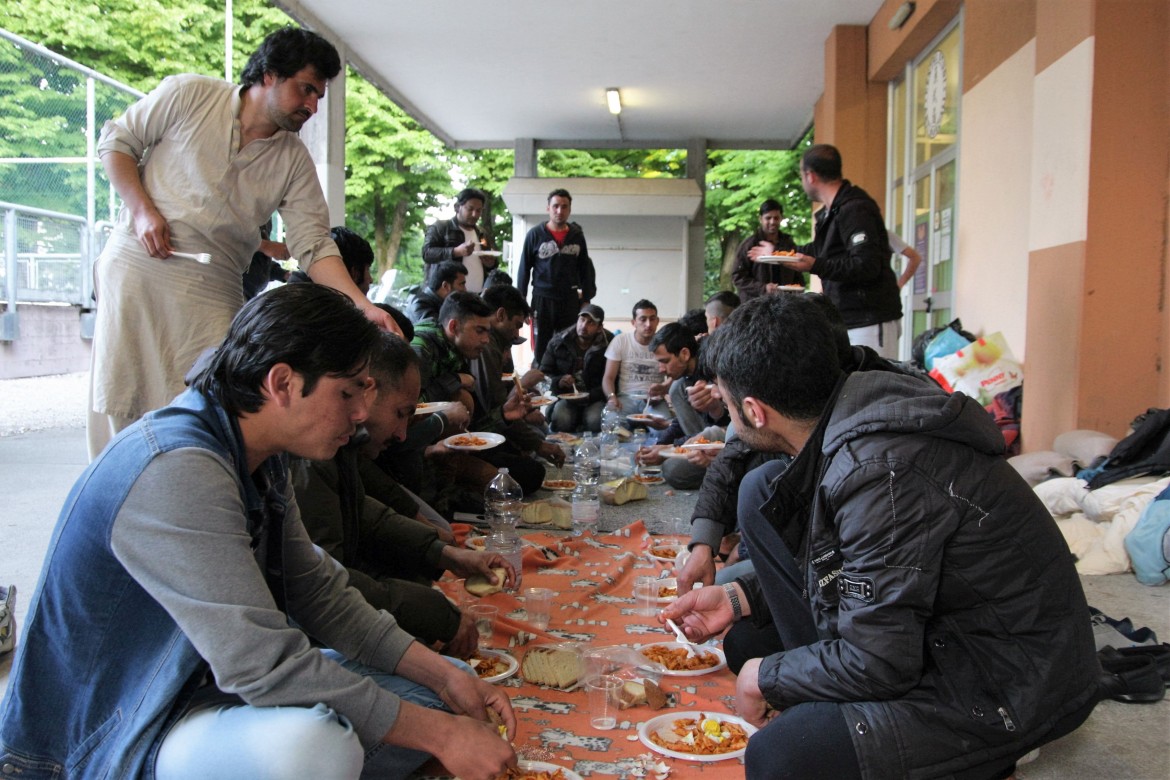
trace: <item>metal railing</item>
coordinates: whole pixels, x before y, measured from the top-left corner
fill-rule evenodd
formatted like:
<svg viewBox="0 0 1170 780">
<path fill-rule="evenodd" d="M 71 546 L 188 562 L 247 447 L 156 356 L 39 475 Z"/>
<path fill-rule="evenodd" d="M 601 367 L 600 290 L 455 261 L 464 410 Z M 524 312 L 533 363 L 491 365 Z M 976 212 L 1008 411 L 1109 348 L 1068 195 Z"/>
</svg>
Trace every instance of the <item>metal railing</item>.
<svg viewBox="0 0 1170 780">
<path fill-rule="evenodd" d="M 0 147 L 0 203 L 3 257 L 0 266 L 0 294 L 5 305 L 0 317 L 0 342 L 19 338 L 17 303 L 63 303 L 88 308 L 92 297 L 92 265 L 116 212 L 117 198 L 97 158 L 96 146 L 102 125 L 140 97 L 143 93 L 10 32 L 0 29 L 0 76 L 0 97 L 31 119 L 10 124 Z M 46 126 L 55 128 L 49 135 L 41 133 Z"/>
</svg>

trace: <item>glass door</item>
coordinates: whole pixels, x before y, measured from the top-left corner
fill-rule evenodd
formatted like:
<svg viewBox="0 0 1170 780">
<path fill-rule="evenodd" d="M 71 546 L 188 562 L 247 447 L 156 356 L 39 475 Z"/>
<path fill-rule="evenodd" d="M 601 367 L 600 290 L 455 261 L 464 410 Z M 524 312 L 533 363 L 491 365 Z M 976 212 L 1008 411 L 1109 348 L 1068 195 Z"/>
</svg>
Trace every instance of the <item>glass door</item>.
<svg viewBox="0 0 1170 780">
<path fill-rule="evenodd" d="M 897 234 L 923 258 L 911 281 L 902 289 L 904 317 L 901 356 L 908 360 L 913 338 L 927 329 L 947 324 L 953 317 L 953 289 L 956 237 L 956 209 L 961 47 L 961 19 L 957 19 L 923 54 L 908 65 L 902 77 L 890 85 L 890 97 L 887 220 L 890 231 Z M 900 272 L 905 259 L 895 255 L 895 270 Z"/>
</svg>

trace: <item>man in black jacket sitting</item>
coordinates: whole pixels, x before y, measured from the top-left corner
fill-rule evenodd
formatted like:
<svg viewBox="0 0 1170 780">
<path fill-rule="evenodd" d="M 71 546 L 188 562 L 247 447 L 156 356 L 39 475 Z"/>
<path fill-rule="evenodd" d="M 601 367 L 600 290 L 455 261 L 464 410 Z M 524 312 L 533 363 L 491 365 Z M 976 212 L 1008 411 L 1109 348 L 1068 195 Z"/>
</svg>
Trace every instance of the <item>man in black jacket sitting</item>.
<svg viewBox="0 0 1170 780">
<path fill-rule="evenodd" d="M 748 743 L 745 776 L 818 778 L 905 777 L 1008 778 L 1019 756 L 1080 726 L 1097 700 L 1099 671 L 1087 606 L 1072 556 L 1055 522 L 1028 485 L 1003 458 L 1004 440 L 991 418 L 977 402 L 894 371 L 844 371 L 830 323 L 816 302 L 802 296 L 767 296 L 740 307 L 707 344 L 718 386 L 740 436 L 752 449 L 793 455 L 791 466 L 771 462 L 749 473 L 740 488 L 739 518 L 756 572 L 724 585 L 691 591 L 662 611 L 695 640 L 707 638 L 743 618 L 774 625 L 781 650 L 742 661 L 737 678 L 737 713 L 762 729 Z M 724 642 L 730 659 L 734 640 Z"/>
</svg>

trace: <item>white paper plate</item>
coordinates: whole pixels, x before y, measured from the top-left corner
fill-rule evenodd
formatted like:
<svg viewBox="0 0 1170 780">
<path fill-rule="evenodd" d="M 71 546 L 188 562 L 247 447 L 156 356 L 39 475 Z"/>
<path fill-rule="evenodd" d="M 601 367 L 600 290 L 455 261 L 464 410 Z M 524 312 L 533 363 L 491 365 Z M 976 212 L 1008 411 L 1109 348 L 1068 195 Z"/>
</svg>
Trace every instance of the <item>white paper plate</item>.
<svg viewBox="0 0 1170 780">
<path fill-rule="evenodd" d="M 641 484 L 648 486 L 654 486 L 664 484 L 666 480 L 660 476 L 647 476 L 635 477 L 631 476 L 630 479 Z"/>
<path fill-rule="evenodd" d="M 567 393 L 558 395 L 557 397 L 562 400 L 571 401 L 583 400 L 589 397 L 589 393 L 585 392 L 579 392 L 575 393 Z"/>
<path fill-rule="evenodd" d="M 420 415 L 436 413 L 445 411 L 453 407 L 456 402 L 450 401 L 441 401 L 439 402 L 428 402 L 418 403 L 415 408 L 414 415 Z"/>
<path fill-rule="evenodd" d="M 484 682 L 491 683 L 496 683 L 507 679 L 515 675 L 519 668 L 519 663 L 517 659 L 510 654 L 501 650 L 485 649 L 480 648 L 477 652 L 485 656 L 489 655 L 503 658 L 508 663 L 508 668 L 502 673 L 495 675 L 481 678 Z"/>
<path fill-rule="evenodd" d="M 626 415 L 626 419 L 634 423 L 643 423 L 655 420 L 663 419 L 661 416 L 652 414 L 640 413 Z"/>
<path fill-rule="evenodd" d="M 685 545 L 671 544 L 655 543 L 646 549 L 645 554 L 652 560 L 673 565 L 677 560 L 677 555 L 674 557 L 659 555 L 654 553 L 655 548 L 666 548 L 670 547 L 677 548 L 680 555 L 685 549 Z"/>
<path fill-rule="evenodd" d="M 577 446 L 582 442 L 582 438 L 574 434 L 563 432 L 549 434 L 545 437 L 547 441 L 553 442 L 559 444 L 566 444 L 572 446 Z"/>
<path fill-rule="evenodd" d="M 536 408 L 541 407 L 555 403 L 556 399 L 548 396 L 538 396 L 529 400 L 529 406 Z"/>
<path fill-rule="evenodd" d="M 699 654 L 710 653 L 717 657 L 718 663 L 711 667 L 690 671 L 681 671 L 667 670 L 661 673 L 666 675 L 684 677 L 693 677 L 704 676 L 726 668 L 726 659 L 722 650 L 716 647 L 708 645 L 695 646 L 695 652 Z M 687 646 L 677 641 L 666 641 L 664 642 L 648 643 L 637 647 L 639 651 L 652 646 L 661 646 L 670 649 L 677 649 Z M 659 671 L 658 667 L 652 667 L 648 665 L 644 667 L 638 667 L 650 671 Z M 651 663 L 647 658 L 647 664 Z"/>
<path fill-rule="evenodd" d="M 546 480 L 541 485 L 542 489 L 557 492 L 572 492 L 576 487 L 576 482 L 573 480 Z M 570 482 L 573 484 L 564 486 L 549 484 L 555 481 L 560 482 Z"/>
<path fill-rule="evenodd" d="M 755 262 L 765 264 L 791 264 L 800 262 L 800 258 L 792 256 L 781 256 L 769 255 L 757 259 Z"/>
<path fill-rule="evenodd" d="M 502 252 L 494 250 L 486 250 L 482 251 L 478 250 L 472 254 L 484 257 L 498 257 L 502 256 Z"/>
<path fill-rule="evenodd" d="M 660 589 L 663 587 L 673 587 L 677 590 L 677 578 L 664 578 L 659 580 L 657 584 Z M 660 604 L 668 604 L 678 599 L 677 595 L 671 596 L 657 597 L 656 602 Z"/>
<path fill-rule="evenodd" d="M 499 434 L 488 432 L 473 432 L 465 434 L 459 434 L 449 437 L 444 440 L 444 444 L 450 449 L 460 451 L 479 451 L 493 448 L 501 444 L 505 441 L 505 437 Z M 468 445 L 455 443 L 459 438 L 470 436 L 485 440 L 486 443 L 481 445 Z"/>
<path fill-rule="evenodd" d="M 687 458 L 688 454 L 687 452 L 679 452 L 675 447 L 664 449 L 658 452 L 659 456 L 669 459 L 672 458 Z"/>
<path fill-rule="evenodd" d="M 482 551 L 486 549 L 487 536 L 473 536 L 469 535 L 464 542 L 464 546 L 473 550 Z"/>
<path fill-rule="evenodd" d="M 708 443 L 688 443 L 680 445 L 683 449 L 690 450 L 720 450 L 724 448 L 725 444 L 724 442 L 710 442 Z"/>
<path fill-rule="evenodd" d="M 726 713 L 703 711 L 667 712 L 639 725 L 638 735 L 643 744 L 652 750 L 668 757 L 700 762 L 713 762 L 741 758 L 747 748 L 720 754 L 697 754 L 685 753 L 664 748 L 651 740 L 648 734 L 663 729 L 670 729 L 674 720 L 683 719 L 698 719 L 702 716 L 712 717 L 719 721 L 733 723 L 740 726 L 750 738 L 758 729 L 737 716 Z"/>
<path fill-rule="evenodd" d="M 555 764 L 542 761 L 520 760 L 518 764 L 521 771 L 530 772 L 545 772 L 554 773 L 559 769 L 567 780 L 584 780 L 579 774 L 565 767 Z"/>
</svg>

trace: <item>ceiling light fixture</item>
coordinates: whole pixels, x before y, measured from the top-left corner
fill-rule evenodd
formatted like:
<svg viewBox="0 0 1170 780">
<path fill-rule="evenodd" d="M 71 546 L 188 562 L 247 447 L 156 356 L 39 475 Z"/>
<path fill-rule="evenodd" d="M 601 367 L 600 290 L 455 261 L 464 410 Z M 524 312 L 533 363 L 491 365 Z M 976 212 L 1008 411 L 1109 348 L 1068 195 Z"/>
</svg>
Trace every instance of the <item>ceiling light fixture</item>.
<svg viewBox="0 0 1170 780">
<path fill-rule="evenodd" d="M 889 30 L 896 30 L 900 29 L 914 12 L 916 7 L 916 3 L 908 0 L 900 5 L 895 11 L 888 24 Z"/>
<path fill-rule="evenodd" d="M 615 115 L 619 115 L 622 109 L 620 94 L 618 88 L 608 88 L 606 91 L 606 96 L 609 112 Z"/>
</svg>

